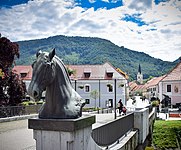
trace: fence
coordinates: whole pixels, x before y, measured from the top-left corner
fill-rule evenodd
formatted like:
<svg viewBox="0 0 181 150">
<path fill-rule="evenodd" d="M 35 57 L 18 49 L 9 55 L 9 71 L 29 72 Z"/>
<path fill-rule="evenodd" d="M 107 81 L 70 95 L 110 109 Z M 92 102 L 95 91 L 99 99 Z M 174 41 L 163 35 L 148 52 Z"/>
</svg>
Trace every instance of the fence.
<svg viewBox="0 0 181 150">
<path fill-rule="evenodd" d="M 38 113 L 38 111 L 42 105 L 32 105 L 28 106 L 14 106 L 0 107 L 0 118 L 9 117 L 15 116 L 26 115 Z"/>
<path fill-rule="evenodd" d="M 134 113 L 131 113 L 127 115 L 112 121 L 104 125 L 97 128 L 93 129 L 92 133 L 92 137 L 96 143 L 100 146 L 106 146 L 106 147 L 116 142 L 117 141 L 129 131 L 131 131 L 134 127 Z"/>
</svg>

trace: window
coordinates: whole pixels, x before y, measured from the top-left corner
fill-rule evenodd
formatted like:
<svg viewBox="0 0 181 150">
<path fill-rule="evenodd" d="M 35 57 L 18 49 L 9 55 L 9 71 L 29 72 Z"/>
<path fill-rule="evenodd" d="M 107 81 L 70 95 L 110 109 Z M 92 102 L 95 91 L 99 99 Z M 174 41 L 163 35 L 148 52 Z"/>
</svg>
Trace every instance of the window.
<svg viewBox="0 0 181 150">
<path fill-rule="evenodd" d="M 107 77 L 112 78 L 113 77 L 113 73 L 111 72 L 112 73 L 107 73 Z"/>
<path fill-rule="evenodd" d="M 27 73 L 20 73 L 21 77 L 21 78 L 25 78 L 27 75 Z"/>
<path fill-rule="evenodd" d="M 88 104 L 90 104 L 90 100 L 89 99 L 85 99 L 85 103 Z"/>
<path fill-rule="evenodd" d="M 108 92 L 113 92 L 113 85 L 112 84 L 108 84 L 107 86 L 108 88 Z"/>
<path fill-rule="evenodd" d="M 90 76 L 90 73 L 84 73 L 84 77 L 87 78 L 91 77 Z"/>
<path fill-rule="evenodd" d="M 109 108 L 113 107 L 113 99 L 109 99 L 108 102 L 108 106 Z"/>
<path fill-rule="evenodd" d="M 171 92 L 171 85 L 167 85 L 167 92 Z"/>
<path fill-rule="evenodd" d="M 85 85 L 85 92 L 90 92 L 90 85 Z"/>
</svg>

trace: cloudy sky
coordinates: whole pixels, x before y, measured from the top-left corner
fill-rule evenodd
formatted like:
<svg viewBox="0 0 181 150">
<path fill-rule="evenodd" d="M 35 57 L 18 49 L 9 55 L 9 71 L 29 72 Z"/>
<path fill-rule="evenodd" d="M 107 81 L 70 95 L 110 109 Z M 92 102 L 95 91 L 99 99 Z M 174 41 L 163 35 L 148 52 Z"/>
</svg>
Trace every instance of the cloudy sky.
<svg viewBox="0 0 181 150">
<path fill-rule="evenodd" d="M 12 41 L 17 41 L 35 39 L 46 38 L 50 36 L 59 35 L 74 36 L 97 37 L 107 39 L 120 46 L 123 46 L 132 50 L 144 52 L 155 58 L 159 58 L 166 61 L 173 61 L 181 56 L 181 0 L 0 0 L 0 30 L 1 36 L 4 36 L 8 38 Z"/>
</svg>

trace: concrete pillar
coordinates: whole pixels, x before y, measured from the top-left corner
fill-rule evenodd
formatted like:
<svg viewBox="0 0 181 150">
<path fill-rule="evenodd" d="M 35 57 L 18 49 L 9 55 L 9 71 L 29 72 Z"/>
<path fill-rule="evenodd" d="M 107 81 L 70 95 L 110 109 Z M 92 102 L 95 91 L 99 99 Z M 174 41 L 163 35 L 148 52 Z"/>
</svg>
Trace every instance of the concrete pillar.
<svg viewBox="0 0 181 150">
<path fill-rule="evenodd" d="M 148 108 L 144 108 L 138 111 L 135 111 L 134 114 L 134 128 L 138 129 L 139 131 L 139 144 L 143 144 L 146 139 L 147 135 L 148 137 L 149 131 L 149 110 Z"/>
<path fill-rule="evenodd" d="M 77 119 L 29 119 L 28 121 L 28 125 L 29 129 L 33 129 L 34 137 L 36 141 L 36 150 L 68 150 L 89 149 L 90 144 L 89 142 L 91 139 L 92 124 L 95 123 L 95 116 L 87 116 L 85 115 Z"/>
</svg>

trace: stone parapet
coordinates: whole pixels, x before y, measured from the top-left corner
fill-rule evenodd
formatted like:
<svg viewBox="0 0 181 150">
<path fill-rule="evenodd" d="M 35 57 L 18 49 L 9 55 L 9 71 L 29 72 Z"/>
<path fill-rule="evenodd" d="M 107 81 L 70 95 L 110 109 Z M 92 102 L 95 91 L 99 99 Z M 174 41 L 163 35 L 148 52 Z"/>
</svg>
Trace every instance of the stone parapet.
<svg viewBox="0 0 181 150">
<path fill-rule="evenodd" d="M 77 119 L 38 119 L 40 118 L 30 119 L 28 121 L 28 127 L 29 129 L 40 130 L 45 130 L 58 131 L 71 132 L 84 128 L 88 126 L 91 126 L 94 122 L 95 124 L 95 116 L 87 115 L 83 115 L 83 116 Z"/>
<path fill-rule="evenodd" d="M 90 141 L 91 137 L 92 128 L 92 124 L 95 123 L 95 116 L 85 115 L 83 115 L 83 116 L 77 119 L 29 119 L 28 126 L 31 130 L 33 128 L 34 138 L 36 141 L 36 149 L 39 150 L 51 150 L 49 149 L 56 150 L 60 150 L 60 149 L 64 150 L 64 149 L 68 150 L 89 149 L 91 149 L 89 141 Z"/>
</svg>

